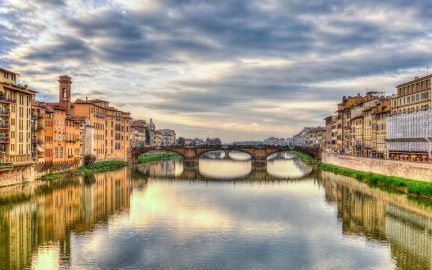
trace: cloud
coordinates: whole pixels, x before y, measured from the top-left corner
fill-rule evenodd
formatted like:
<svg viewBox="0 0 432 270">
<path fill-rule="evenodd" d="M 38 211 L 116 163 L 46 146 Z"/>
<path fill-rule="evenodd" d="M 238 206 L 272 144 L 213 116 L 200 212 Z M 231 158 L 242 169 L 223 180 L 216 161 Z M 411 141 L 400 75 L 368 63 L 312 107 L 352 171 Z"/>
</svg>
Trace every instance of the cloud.
<svg viewBox="0 0 432 270">
<path fill-rule="evenodd" d="M 431 58 L 430 46 L 432 9 L 425 7 L 423 1 L 400 0 L 388 2 L 342 0 L 313 2 L 272 0 L 250 1 L 243 0 L 218 2 L 191 0 L 173 1 L 169 0 L 123 1 L 85 1 L 75 0 L 34 2 L 23 0 L 8 0 L 0 5 L 0 65 L 20 72 L 24 80 L 52 95 L 57 92 L 56 77 L 65 72 L 73 77 L 75 97 L 95 97 L 112 98 L 113 104 L 131 111 L 135 118 L 153 117 L 160 127 L 175 126 L 179 134 L 188 137 L 217 135 L 228 141 L 249 138 L 259 139 L 272 135 L 283 137 L 291 136 L 303 126 L 322 124 L 322 119 L 335 110 L 335 105 L 344 95 L 352 95 L 370 89 L 379 89 L 391 94 L 395 85 L 416 75 L 424 75 Z M 292 108 L 291 104 L 310 102 L 311 107 Z"/>
</svg>

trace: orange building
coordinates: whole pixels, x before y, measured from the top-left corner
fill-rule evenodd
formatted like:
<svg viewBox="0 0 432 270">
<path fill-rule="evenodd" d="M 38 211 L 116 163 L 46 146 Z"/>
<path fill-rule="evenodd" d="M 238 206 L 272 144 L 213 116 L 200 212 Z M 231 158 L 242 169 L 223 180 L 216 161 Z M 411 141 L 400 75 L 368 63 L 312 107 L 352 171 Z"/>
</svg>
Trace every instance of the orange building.
<svg viewBox="0 0 432 270">
<path fill-rule="evenodd" d="M 33 129 L 34 133 L 32 138 L 34 159 L 38 165 L 38 170 L 44 171 L 51 170 L 74 169 L 79 165 L 80 159 L 80 122 L 72 116 L 68 115 L 67 110 L 56 103 L 33 102 Z"/>
<path fill-rule="evenodd" d="M 72 110 L 73 114 L 79 117 L 83 117 L 88 119 L 90 124 L 93 128 L 93 132 L 92 136 L 87 136 L 84 142 L 85 146 L 85 153 L 95 155 L 97 160 L 116 160 L 114 159 L 123 160 L 127 159 L 127 152 L 130 147 L 130 141 L 129 137 L 131 120 L 130 113 L 121 111 L 113 107 L 109 106 L 109 102 L 100 99 L 92 100 L 85 100 L 77 99 L 72 105 Z"/>
</svg>

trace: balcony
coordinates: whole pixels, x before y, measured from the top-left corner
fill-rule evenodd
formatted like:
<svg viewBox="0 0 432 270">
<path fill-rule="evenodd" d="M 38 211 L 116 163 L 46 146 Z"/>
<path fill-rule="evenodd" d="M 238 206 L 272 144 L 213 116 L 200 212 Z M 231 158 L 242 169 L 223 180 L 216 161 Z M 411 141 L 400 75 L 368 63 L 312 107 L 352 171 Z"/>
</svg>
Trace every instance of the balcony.
<svg viewBox="0 0 432 270">
<path fill-rule="evenodd" d="M 33 138 L 32 139 L 32 143 L 37 143 L 35 144 L 40 143 L 44 143 L 44 140 L 43 139 Z"/>
<path fill-rule="evenodd" d="M 4 96 L 0 96 L 0 103 L 6 104 L 15 103 L 16 101 L 16 100 L 9 98 L 8 98 Z"/>
<path fill-rule="evenodd" d="M 9 143 L 9 139 L 10 141 L 9 137 L 3 136 L 5 137 L 0 137 L 0 144 L 2 144 Z"/>
<path fill-rule="evenodd" d="M 9 116 L 10 114 L 11 113 L 7 110 L 0 110 L 0 116 Z"/>
<path fill-rule="evenodd" d="M 9 124 L 0 124 L 0 130 L 8 130 L 10 128 Z"/>
</svg>

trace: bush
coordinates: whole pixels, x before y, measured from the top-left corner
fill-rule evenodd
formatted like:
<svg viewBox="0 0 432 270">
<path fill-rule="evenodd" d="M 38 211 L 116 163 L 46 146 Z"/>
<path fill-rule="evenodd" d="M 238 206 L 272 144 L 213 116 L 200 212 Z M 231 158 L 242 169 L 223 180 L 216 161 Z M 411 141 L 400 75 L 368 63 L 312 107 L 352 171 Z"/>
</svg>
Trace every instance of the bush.
<svg viewBox="0 0 432 270">
<path fill-rule="evenodd" d="M 327 164 L 323 163 L 319 163 L 316 165 L 324 170 L 332 172 L 336 174 L 352 177 L 357 179 L 361 181 L 367 182 L 376 185 L 383 185 L 400 190 L 402 190 L 406 193 L 418 196 L 432 197 L 432 185 L 431 183 L 413 180 L 399 177 L 389 176 L 378 174 L 358 171 L 350 169 Z"/>
<path fill-rule="evenodd" d="M 164 160 L 169 159 L 180 157 L 180 155 L 176 153 L 170 152 L 165 152 L 163 153 L 158 153 L 146 155 L 139 156 L 138 159 L 138 163 L 144 163 L 152 161 L 160 160 Z"/>
<path fill-rule="evenodd" d="M 91 154 L 86 154 L 84 157 L 84 166 L 89 166 L 93 164 L 96 160 L 96 156 Z"/>
</svg>

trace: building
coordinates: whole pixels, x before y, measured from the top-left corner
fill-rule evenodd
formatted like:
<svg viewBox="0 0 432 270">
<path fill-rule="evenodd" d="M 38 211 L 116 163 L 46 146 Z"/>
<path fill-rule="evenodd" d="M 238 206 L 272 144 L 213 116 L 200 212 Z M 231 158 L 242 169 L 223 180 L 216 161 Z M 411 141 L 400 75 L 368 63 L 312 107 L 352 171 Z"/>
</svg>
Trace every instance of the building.
<svg viewBox="0 0 432 270">
<path fill-rule="evenodd" d="M 147 140 L 148 133 L 147 126 L 148 126 L 145 120 L 133 120 L 131 126 L 131 131 L 130 135 L 131 137 L 131 141 L 130 143 L 131 147 L 144 147 L 148 144 L 147 142 L 149 138 Z"/>
<path fill-rule="evenodd" d="M 427 161 L 431 159 L 432 155 L 432 110 L 426 111 L 417 111 L 410 113 L 402 113 L 394 114 L 388 117 L 387 118 L 387 146 L 390 159 L 414 161 Z"/>
<path fill-rule="evenodd" d="M 80 163 L 81 157 L 80 144 L 81 146 L 80 124 L 80 120 L 75 118 L 67 113 L 67 109 L 55 103 L 33 102 L 32 115 L 32 124 L 33 130 L 32 139 L 33 159 L 37 164 L 38 171 L 62 170 L 67 169 L 75 169 Z"/>
<path fill-rule="evenodd" d="M 324 149 L 327 150 L 332 150 L 336 145 L 336 130 L 337 120 L 337 116 L 336 114 L 325 118 L 325 123 L 324 142 Z"/>
<path fill-rule="evenodd" d="M 26 86 L 17 85 L 16 78 L 20 74 L 0 68 L 0 162 L 11 162 L 15 166 L 32 164 L 31 120 L 32 101 L 36 92 L 31 90 Z"/>
<path fill-rule="evenodd" d="M 415 112 L 413 111 L 427 110 L 431 108 L 431 81 L 432 75 L 428 75 L 420 78 L 416 77 L 412 80 L 401 84 L 397 86 L 397 94 L 392 97 L 392 114 L 400 113 Z"/>
<path fill-rule="evenodd" d="M 270 138 L 265 139 L 263 142 L 264 145 L 281 146 L 285 146 L 286 144 L 286 142 L 284 138 L 268 137 Z"/>
<path fill-rule="evenodd" d="M 386 113 L 390 106 L 389 102 L 389 98 L 378 92 L 367 92 L 366 95 L 362 95 L 343 97 L 342 102 L 338 104 L 338 110 L 334 116 L 325 118 L 326 122 L 327 145 L 329 145 L 330 137 L 332 142 L 329 150 L 335 152 L 350 155 L 368 157 L 373 157 L 377 156 L 376 144 L 377 134 L 374 130 L 377 117 L 381 117 Z M 386 104 L 380 108 L 385 108 L 385 112 L 377 113 L 374 109 L 384 103 Z M 384 147 L 381 143 L 380 147 Z M 376 117 L 375 113 L 379 114 Z"/>
<path fill-rule="evenodd" d="M 291 142 L 294 146 L 307 147 L 313 147 L 322 148 L 324 145 L 324 141 L 326 129 L 323 127 L 305 127 L 301 132 L 296 135 L 290 140 Z"/>
<path fill-rule="evenodd" d="M 155 145 L 158 146 L 168 146 L 175 145 L 176 143 L 176 134 L 174 130 L 168 129 L 163 129 L 161 130 L 157 130 L 155 133 Z"/>
<path fill-rule="evenodd" d="M 373 150 L 370 157 L 377 158 L 388 158 L 387 145 L 386 141 L 387 133 L 387 118 L 391 112 L 391 100 L 387 98 L 382 100 L 377 106 L 372 109 L 373 128 L 372 129 L 372 144 Z"/>
</svg>

